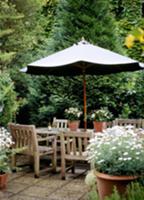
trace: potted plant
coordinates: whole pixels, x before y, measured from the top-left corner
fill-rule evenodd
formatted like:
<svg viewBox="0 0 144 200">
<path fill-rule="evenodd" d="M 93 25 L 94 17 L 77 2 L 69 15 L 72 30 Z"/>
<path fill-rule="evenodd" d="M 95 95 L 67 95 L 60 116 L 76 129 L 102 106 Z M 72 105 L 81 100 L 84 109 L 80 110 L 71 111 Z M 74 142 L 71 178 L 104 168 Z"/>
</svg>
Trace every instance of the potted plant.
<svg viewBox="0 0 144 200">
<path fill-rule="evenodd" d="M 88 158 L 92 165 L 95 170 L 96 177 L 98 190 L 99 195 L 101 200 L 106 196 L 108 196 L 112 193 L 114 185 L 120 194 L 125 194 L 127 184 L 131 181 L 143 175 L 144 175 L 144 131 L 142 130 L 135 131 L 131 126 L 124 127 L 118 126 L 114 126 L 103 131 L 103 133 L 97 133 L 93 139 L 91 139 L 87 149 L 88 153 Z"/>
<path fill-rule="evenodd" d="M 93 119 L 93 123 L 95 132 L 100 132 L 104 129 L 106 128 L 106 122 L 112 118 L 112 113 L 105 107 L 103 108 L 102 108 L 95 110 L 92 112 L 91 111 L 90 118 L 92 121 Z"/>
<path fill-rule="evenodd" d="M 12 140 L 10 133 L 4 128 L 2 127 L 0 127 L 0 189 L 4 189 L 6 187 L 7 181 L 8 172 L 10 172 L 9 157 L 11 155 L 12 151 L 10 148 L 13 143 Z"/>
<path fill-rule="evenodd" d="M 65 110 L 65 116 L 68 120 L 68 125 L 70 129 L 70 130 L 74 131 L 77 130 L 78 126 L 79 128 L 79 123 L 80 123 L 79 119 L 82 113 L 77 107 L 71 107 Z"/>
</svg>

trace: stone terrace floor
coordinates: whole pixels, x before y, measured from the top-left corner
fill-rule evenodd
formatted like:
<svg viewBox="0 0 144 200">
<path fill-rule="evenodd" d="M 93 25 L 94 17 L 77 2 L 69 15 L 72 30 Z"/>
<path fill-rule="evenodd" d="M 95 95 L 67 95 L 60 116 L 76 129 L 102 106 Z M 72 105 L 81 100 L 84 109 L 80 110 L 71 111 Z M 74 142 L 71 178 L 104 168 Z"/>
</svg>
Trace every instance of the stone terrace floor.
<svg viewBox="0 0 144 200">
<path fill-rule="evenodd" d="M 66 180 L 61 180 L 60 175 L 60 170 L 55 174 L 50 173 L 52 172 L 46 172 L 39 177 L 38 179 L 34 178 L 34 175 L 27 167 L 27 171 L 26 169 L 19 172 L 13 173 L 9 175 L 9 178 L 7 187 L 4 191 L 0 191 L 0 200 L 87 200 L 87 192 L 88 190 L 86 185 L 85 184 L 84 179 L 87 172 L 87 170 L 86 169 L 76 168 L 76 173 L 72 174 L 70 170 L 67 174 Z"/>
</svg>

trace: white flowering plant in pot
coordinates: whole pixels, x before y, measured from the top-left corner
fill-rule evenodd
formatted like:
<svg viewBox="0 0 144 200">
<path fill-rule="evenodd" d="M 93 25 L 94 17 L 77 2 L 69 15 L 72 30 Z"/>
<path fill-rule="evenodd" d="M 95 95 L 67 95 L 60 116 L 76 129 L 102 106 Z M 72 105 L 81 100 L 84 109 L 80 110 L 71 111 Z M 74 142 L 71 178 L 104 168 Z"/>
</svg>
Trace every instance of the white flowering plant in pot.
<svg viewBox="0 0 144 200">
<path fill-rule="evenodd" d="M 137 176 L 144 175 L 144 132 L 143 130 L 139 130 L 135 131 L 132 127 L 126 127 L 114 126 L 114 127 L 104 130 L 103 133 L 97 133 L 94 138 L 91 139 L 87 149 L 88 157 L 89 162 L 91 162 L 95 169 L 97 171 L 105 174 L 117 176 Z"/>
<path fill-rule="evenodd" d="M 111 117 L 113 116 L 111 112 L 109 111 L 107 107 L 102 107 L 104 108 L 97 109 L 92 111 L 90 115 L 90 119 L 94 121 L 100 121 L 98 122 L 108 121 L 113 118 Z"/>
<path fill-rule="evenodd" d="M 9 158 L 12 153 L 12 149 L 11 148 L 12 144 L 13 144 L 11 135 L 4 127 L 0 127 L 0 174 L 2 174 L 10 171 L 10 167 Z"/>
<path fill-rule="evenodd" d="M 65 110 L 65 117 L 70 121 L 80 120 L 79 119 L 82 114 L 82 111 L 81 111 L 76 107 L 71 107 Z"/>
</svg>

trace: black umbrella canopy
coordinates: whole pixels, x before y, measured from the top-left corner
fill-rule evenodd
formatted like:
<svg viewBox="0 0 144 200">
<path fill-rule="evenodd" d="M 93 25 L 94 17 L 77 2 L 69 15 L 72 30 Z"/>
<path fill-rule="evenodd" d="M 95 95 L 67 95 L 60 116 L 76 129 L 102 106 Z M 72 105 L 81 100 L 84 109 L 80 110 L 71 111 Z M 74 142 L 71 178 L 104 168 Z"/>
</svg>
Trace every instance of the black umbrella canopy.
<svg viewBox="0 0 144 200">
<path fill-rule="evenodd" d="M 141 64 L 137 61 L 106 49 L 96 46 L 93 45 L 84 40 L 83 40 L 77 44 L 75 44 L 70 47 L 50 55 L 46 57 L 29 64 L 28 65 L 27 67 L 22 69 L 21 71 L 32 74 L 42 75 L 43 74 L 59 76 L 70 76 L 83 75 L 84 93 L 84 128 L 86 129 L 87 128 L 87 124 L 86 97 L 86 83 L 85 76 L 86 74 L 93 75 L 101 75 L 130 71 L 134 71 L 141 70 L 144 65 L 144 64 L 141 63 Z"/>
</svg>

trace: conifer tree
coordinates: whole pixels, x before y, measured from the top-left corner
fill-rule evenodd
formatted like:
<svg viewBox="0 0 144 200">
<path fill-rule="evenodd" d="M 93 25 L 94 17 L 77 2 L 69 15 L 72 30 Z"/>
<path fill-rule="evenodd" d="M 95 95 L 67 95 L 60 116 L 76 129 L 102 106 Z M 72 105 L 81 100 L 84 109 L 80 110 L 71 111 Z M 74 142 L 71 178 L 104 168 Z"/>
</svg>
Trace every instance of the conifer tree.
<svg viewBox="0 0 144 200">
<path fill-rule="evenodd" d="M 42 44 L 42 33 L 41 35 L 42 30 L 41 26 L 39 22 L 38 17 L 40 18 L 40 14 L 38 13 L 43 5 L 42 0 L 26 0 L 25 3 L 21 0 L 14 0 L 16 1 L 8 0 L 2 0 L 4 1 L 0 1 L 0 43 L 1 47 L 0 56 L 0 67 L 1 69 L 8 68 L 13 68 L 13 67 L 25 62 L 25 60 L 29 60 L 31 58 L 29 58 L 32 54 L 31 50 L 37 46 L 38 42 Z"/>
<path fill-rule="evenodd" d="M 4 0 L 6 1 L 0 1 L 0 43 L 1 47 L 0 54 L 0 70 L 2 71 L 6 68 L 7 64 L 9 64 L 12 60 L 16 53 L 15 48 L 15 47 L 16 46 L 12 46 L 12 42 L 13 41 L 15 37 L 12 39 L 11 36 L 16 34 L 15 31 L 15 26 L 17 26 L 18 21 L 22 19 L 23 15 L 21 15 L 17 12 L 15 8 L 11 3 L 9 4 L 8 5 L 8 1 Z M 14 42 L 13 44 L 14 45 Z"/>
<path fill-rule="evenodd" d="M 90 1 L 82 0 L 77 1 L 69 0 L 60 0 L 58 4 L 57 10 L 57 14 L 55 20 L 54 26 L 51 35 L 52 35 L 51 40 L 51 46 L 49 43 L 49 47 L 50 45 L 52 51 L 56 51 L 64 48 L 69 46 L 74 43 L 79 42 L 83 36 L 87 41 L 88 41 L 99 46 L 107 48 L 112 50 L 119 51 L 119 46 L 117 41 L 116 32 L 116 28 L 113 16 L 110 12 L 109 5 L 109 0 L 88 0 Z"/>
</svg>

